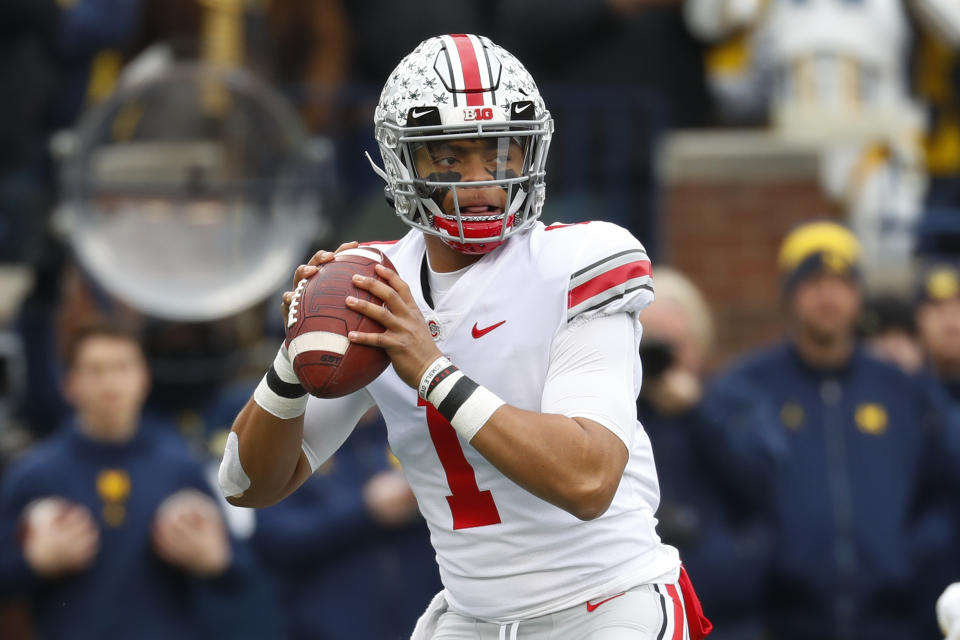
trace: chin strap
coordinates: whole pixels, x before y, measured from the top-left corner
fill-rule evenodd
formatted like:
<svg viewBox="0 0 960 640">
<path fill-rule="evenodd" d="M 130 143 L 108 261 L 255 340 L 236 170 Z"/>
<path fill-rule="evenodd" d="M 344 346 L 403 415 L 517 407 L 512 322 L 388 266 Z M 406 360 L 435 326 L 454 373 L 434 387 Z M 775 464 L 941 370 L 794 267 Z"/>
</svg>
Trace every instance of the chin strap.
<svg viewBox="0 0 960 640">
<path fill-rule="evenodd" d="M 370 155 L 369 152 L 365 152 L 365 155 L 369 162 L 374 172 L 384 180 L 389 186 L 390 179 L 386 171 L 377 165 Z"/>
<path fill-rule="evenodd" d="M 387 202 L 391 207 L 395 207 L 395 197 L 389 176 L 382 168 L 377 165 L 368 152 L 364 152 L 374 172 L 385 181 L 384 191 L 384 195 Z"/>
</svg>

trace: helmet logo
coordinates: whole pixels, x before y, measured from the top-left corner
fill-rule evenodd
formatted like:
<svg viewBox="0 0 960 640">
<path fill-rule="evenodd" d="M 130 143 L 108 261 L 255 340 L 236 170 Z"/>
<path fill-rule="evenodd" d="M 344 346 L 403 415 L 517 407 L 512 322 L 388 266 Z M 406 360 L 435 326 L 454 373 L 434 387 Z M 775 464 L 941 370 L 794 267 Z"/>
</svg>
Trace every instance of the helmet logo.
<svg viewBox="0 0 960 640">
<path fill-rule="evenodd" d="M 493 108 L 486 107 L 488 108 L 469 108 L 463 110 L 463 117 L 464 121 L 492 120 L 494 116 Z"/>
</svg>

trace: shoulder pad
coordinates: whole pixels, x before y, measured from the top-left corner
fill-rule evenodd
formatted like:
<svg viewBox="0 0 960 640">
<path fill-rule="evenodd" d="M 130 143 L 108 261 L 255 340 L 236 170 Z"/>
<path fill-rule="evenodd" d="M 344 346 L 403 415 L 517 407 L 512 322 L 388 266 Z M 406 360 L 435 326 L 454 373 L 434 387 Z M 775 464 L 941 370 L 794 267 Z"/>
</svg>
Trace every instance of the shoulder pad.
<svg viewBox="0 0 960 640">
<path fill-rule="evenodd" d="M 544 228 L 544 249 L 561 260 L 568 273 L 567 292 L 567 322 L 579 316 L 606 315 L 621 312 L 638 313 L 653 300 L 653 288 L 651 264 L 643 245 L 625 229 L 608 222 L 594 221 L 570 225 L 552 225 Z"/>
</svg>

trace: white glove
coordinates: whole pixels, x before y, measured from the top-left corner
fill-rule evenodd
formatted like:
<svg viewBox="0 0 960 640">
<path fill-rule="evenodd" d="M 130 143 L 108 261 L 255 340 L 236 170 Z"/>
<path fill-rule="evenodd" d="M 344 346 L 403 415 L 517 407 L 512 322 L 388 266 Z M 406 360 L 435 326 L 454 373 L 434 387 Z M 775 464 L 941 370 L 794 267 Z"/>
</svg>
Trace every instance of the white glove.
<svg viewBox="0 0 960 640">
<path fill-rule="evenodd" d="M 946 640 L 960 640 L 960 581 L 949 586 L 939 598 L 936 607 L 937 618 L 942 632 L 943 632 Z"/>
</svg>

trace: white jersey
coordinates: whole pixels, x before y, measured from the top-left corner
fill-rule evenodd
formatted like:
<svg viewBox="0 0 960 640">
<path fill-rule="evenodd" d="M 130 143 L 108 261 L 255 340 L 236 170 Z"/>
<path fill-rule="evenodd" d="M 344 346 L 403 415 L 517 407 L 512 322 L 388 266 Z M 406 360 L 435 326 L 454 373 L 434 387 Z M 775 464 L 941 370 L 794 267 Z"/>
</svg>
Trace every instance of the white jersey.
<svg viewBox="0 0 960 640">
<path fill-rule="evenodd" d="M 450 607 L 466 615 L 493 621 L 512 621 L 546 614 L 644 583 L 676 577 L 680 562 L 676 550 L 661 543 L 655 531 L 659 488 L 649 439 L 633 416 L 633 429 L 616 429 L 631 453 L 621 482 L 608 512 L 593 521 L 583 521 L 517 486 L 456 434 L 450 424 L 389 368 L 363 391 L 385 416 L 391 449 L 400 461 L 427 522 Z M 606 222 L 571 225 L 537 225 L 476 262 L 442 295 L 428 304 L 429 292 L 424 293 L 425 245 L 422 233 L 413 230 L 395 244 L 374 245 L 385 252 L 408 285 L 442 352 L 466 374 L 515 407 L 539 413 L 545 405 L 544 390 L 553 341 L 573 320 L 609 314 L 629 313 L 635 325 L 633 341 L 622 346 L 636 354 L 640 335 L 636 314 L 652 300 L 649 262 L 642 246 L 626 230 Z M 307 411 L 304 449 L 315 466 L 346 437 L 322 432 L 333 416 L 323 410 L 331 401 L 311 401 Z M 326 437 L 322 447 L 313 443 Z"/>
</svg>

